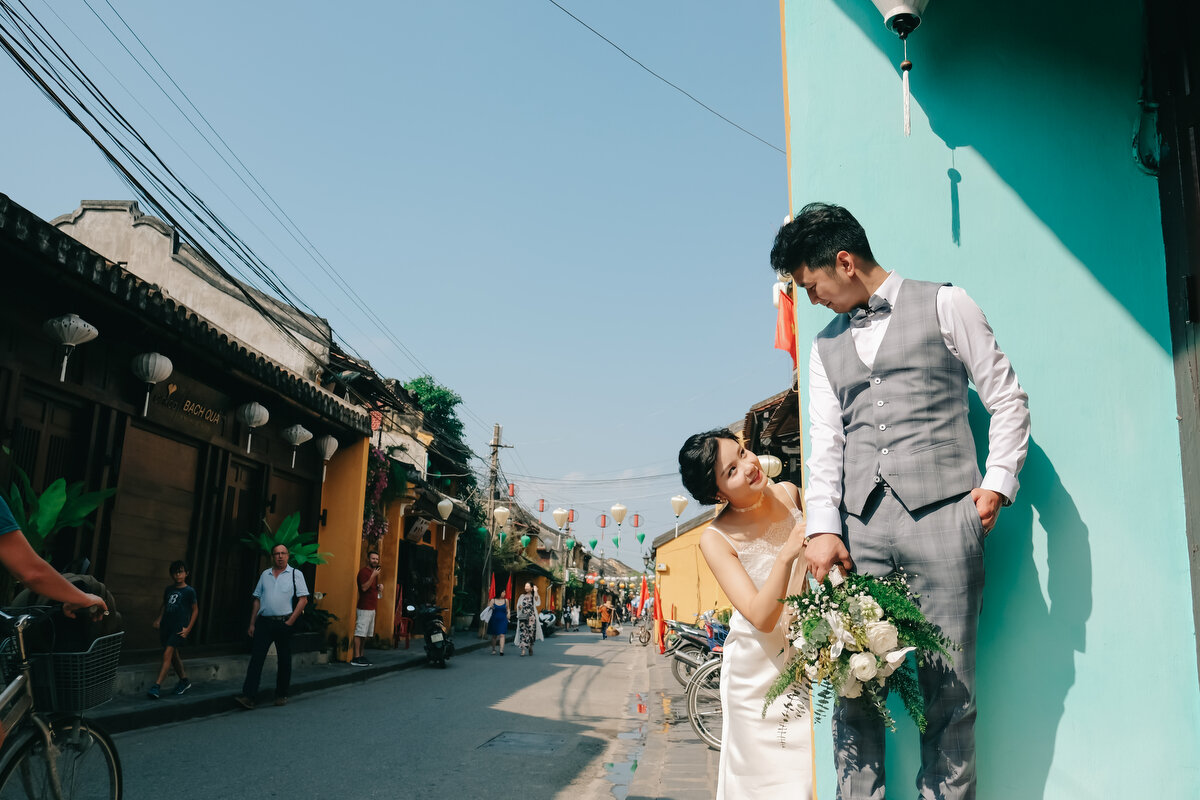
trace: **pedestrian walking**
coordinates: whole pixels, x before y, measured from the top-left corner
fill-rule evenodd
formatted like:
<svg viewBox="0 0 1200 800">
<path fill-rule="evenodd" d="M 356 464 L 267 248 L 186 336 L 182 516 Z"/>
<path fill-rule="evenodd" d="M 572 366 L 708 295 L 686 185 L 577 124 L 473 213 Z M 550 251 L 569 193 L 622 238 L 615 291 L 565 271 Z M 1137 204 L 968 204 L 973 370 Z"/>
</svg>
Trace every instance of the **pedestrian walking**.
<svg viewBox="0 0 1200 800">
<path fill-rule="evenodd" d="M 611 601 L 610 596 L 606 595 L 604 601 L 599 610 L 601 624 L 600 629 L 600 633 L 602 640 L 607 638 L 608 629 L 612 622 L 615 608 Z"/>
<path fill-rule="evenodd" d="M 271 643 L 276 646 L 277 668 L 274 704 L 280 707 L 288 703 L 291 673 L 291 637 L 295 625 L 308 601 L 309 591 L 303 575 L 289 564 L 290 553 L 285 545 L 279 544 L 272 549 L 272 566 L 263 571 L 254 590 L 248 635 L 253 638 L 252 653 L 241 694 L 234 698 L 235 702 L 248 710 L 255 708 L 262 668 Z"/>
<path fill-rule="evenodd" d="M 526 582 L 524 592 L 517 601 L 516 609 L 518 629 L 516 640 L 522 656 L 533 654 L 533 646 L 536 640 L 537 630 L 539 626 L 537 600 L 532 583 Z"/>
<path fill-rule="evenodd" d="M 491 615 L 487 624 L 487 633 L 491 640 L 491 654 L 498 654 L 503 657 L 509 620 L 508 615 L 509 611 L 506 592 L 502 589 L 499 597 L 495 598 L 491 604 Z"/>
<path fill-rule="evenodd" d="M 183 695 L 191 686 L 180 655 L 181 648 L 188 642 L 198 617 L 198 599 L 194 588 L 187 583 L 189 575 L 186 563 L 180 559 L 170 563 L 168 571 L 174 582 L 165 588 L 160 612 L 152 624 L 159 632 L 160 644 L 163 648 L 162 663 L 156 680 L 146 693 L 152 699 L 159 699 L 162 684 L 171 668 L 175 671 L 178 681 L 173 690 L 174 695 Z"/>
</svg>

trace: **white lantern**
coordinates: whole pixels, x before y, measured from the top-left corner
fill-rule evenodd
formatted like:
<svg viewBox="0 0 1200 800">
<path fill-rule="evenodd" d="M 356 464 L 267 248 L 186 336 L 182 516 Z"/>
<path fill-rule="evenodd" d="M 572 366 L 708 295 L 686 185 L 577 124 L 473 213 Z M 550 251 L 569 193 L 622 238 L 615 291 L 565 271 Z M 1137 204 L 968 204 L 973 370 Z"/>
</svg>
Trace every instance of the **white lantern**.
<svg viewBox="0 0 1200 800">
<path fill-rule="evenodd" d="M 326 470 L 328 462 L 338 448 L 338 442 L 332 435 L 325 435 L 315 440 L 315 445 L 323 461 L 322 482 L 324 482 L 326 475 Z"/>
<path fill-rule="evenodd" d="M 619 525 L 621 525 L 628 509 L 622 503 L 616 503 L 610 508 L 610 512 L 615 522 Z"/>
<path fill-rule="evenodd" d="M 555 509 L 552 513 L 552 515 L 559 529 L 561 530 L 567 521 L 570 513 L 565 509 L 560 507 Z"/>
<path fill-rule="evenodd" d="M 60 382 L 65 381 L 65 374 L 68 360 L 75 346 L 91 341 L 98 336 L 98 330 L 93 326 L 80 318 L 77 314 L 72 313 L 48 320 L 43 325 L 43 330 L 48 336 L 64 346 L 64 352 L 60 376 Z"/>
<path fill-rule="evenodd" d="M 448 498 L 444 498 L 437 503 L 437 510 L 439 515 L 443 521 L 447 520 L 451 513 L 454 507 L 453 501 Z"/>
<path fill-rule="evenodd" d="M 778 476 L 782 470 L 782 463 L 780 459 L 774 455 L 766 454 L 758 457 L 761 469 L 766 476 L 772 479 Z"/>
<path fill-rule="evenodd" d="M 295 468 L 296 451 L 299 445 L 305 443 L 313 438 L 313 434 L 305 428 L 297 423 L 284 429 L 281 434 L 285 441 L 289 443 L 292 447 L 292 454 L 291 467 Z"/>
<path fill-rule="evenodd" d="M 238 407 L 236 411 L 236 418 L 248 427 L 247 448 L 247 454 L 251 449 L 251 445 L 253 429 L 264 425 L 269 419 L 269 412 L 265 407 L 256 402 L 250 402 Z"/>
<path fill-rule="evenodd" d="M 679 517 L 685 509 L 689 502 L 687 498 L 681 495 L 676 495 L 671 498 L 670 502 L 675 516 Z"/>
<path fill-rule="evenodd" d="M 150 352 L 136 355 L 131 362 L 131 368 L 135 376 L 146 384 L 146 392 L 143 409 L 143 417 L 147 416 L 149 399 L 153 386 L 169 377 L 173 370 L 173 365 L 170 359 L 163 355 L 156 352 Z"/>
<path fill-rule="evenodd" d="M 499 506 L 493 510 L 493 516 L 497 524 L 500 528 L 504 528 L 511 512 L 507 507 Z"/>
</svg>

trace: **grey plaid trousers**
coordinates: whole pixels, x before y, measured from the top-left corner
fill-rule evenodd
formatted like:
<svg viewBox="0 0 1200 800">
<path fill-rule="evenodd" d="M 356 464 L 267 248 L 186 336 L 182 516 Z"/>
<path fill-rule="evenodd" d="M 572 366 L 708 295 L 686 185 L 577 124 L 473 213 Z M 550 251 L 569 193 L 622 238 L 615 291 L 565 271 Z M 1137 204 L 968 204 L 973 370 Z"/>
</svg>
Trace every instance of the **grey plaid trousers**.
<svg viewBox="0 0 1200 800">
<path fill-rule="evenodd" d="M 885 483 L 871 495 L 860 517 L 843 513 L 845 541 L 859 573 L 884 576 L 903 566 L 923 613 L 963 649 L 952 653 L 952 663 L 940 658 L 931 660 L 917 672 L 926 705 L 927 731 L 921 738 L 921 766 L 916 781 L 921 800 L 973 800 L 975 796 L 975 661 L 978 624 L 984 585 L 983 550 L 984 535 L 979 515 L 969 493 L 909 513 Z M 880 800 L 885 797 L 884 754 L 885 732 L 877 715 L 860 700 L 839 699 L 832 716 L 839 800 Z"/>
</svg>

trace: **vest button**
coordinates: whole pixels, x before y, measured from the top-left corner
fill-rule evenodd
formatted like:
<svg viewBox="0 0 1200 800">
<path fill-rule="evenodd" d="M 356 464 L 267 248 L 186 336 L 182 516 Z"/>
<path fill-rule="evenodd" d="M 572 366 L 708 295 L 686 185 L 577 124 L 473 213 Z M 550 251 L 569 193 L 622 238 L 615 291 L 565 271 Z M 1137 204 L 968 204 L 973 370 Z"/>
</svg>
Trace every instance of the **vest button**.
<svg viewBox="0 0 1200 800">
<path fill-rule="evenodd" d="M 881 383 L 881 378 L 877 377 L 875 378 L 874 379 L 874 383 L 877 384 L 877 385 Z"/>
<path fill-rule="evenodd" d="M 889 450 L 888 448 L 884 448 L 881 450 L 881 454 L 885 455 L 889 454 Z"/>
<path fill-rule="evenodd" d="M 882 477 L 878 474 L 874 476 L 874 481 L 877 485 L 878 484 L 882 482 Z"/>
<path fill-rule="evenodd" d="M 880 400 L 876 402 L 877 406 L 881 407 L 884 405 L 884 401 L 882 400 Z"/>
<path fill-rule="evenodd" d="M 882 431 L 887 429 L 885 424 L 880 424 L 878 429 Z"/>
</svg>

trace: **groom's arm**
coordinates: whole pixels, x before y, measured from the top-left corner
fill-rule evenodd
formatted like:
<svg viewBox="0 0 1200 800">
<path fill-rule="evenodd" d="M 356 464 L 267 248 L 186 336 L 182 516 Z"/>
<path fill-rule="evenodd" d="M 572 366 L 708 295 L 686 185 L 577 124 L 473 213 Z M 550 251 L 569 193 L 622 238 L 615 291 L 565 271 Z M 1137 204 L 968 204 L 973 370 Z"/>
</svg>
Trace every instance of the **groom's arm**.
<svg viewBox="0 0 1200 800">
<path fill-rule="evenodd" d="M 1027 455 L 1030 424 L 1027 394 L 1020 385 L 1010 361 L 998 346 L 993 330 L 978 305 L 960 287 L 943 287 L 937 294 L 937 310 L 943 339 L 949 349 L 964 365 L 990 415 L 986 472 L 979 489 L 998 494 L 1001 504 L 1008 505 L 1014 500 L 1019 487 L 1018 475 Z"/>
<path fill-rule="evenodd" d="M 841 538 L 842 523 L 840 508 L 842 492 L 843 458 L 845 439 L 841 405 L 828 380 L 815 340 L 810 354 L 809 375 L 809 407 L 811 452 L 807 460 L 809 474 L 805 494 L 807 533 L 806 557 L 815 578 L 820 582 L 833 565 L 840 564 L 846 570 L 852 569 L 852 562 Z"/>
</svg>

